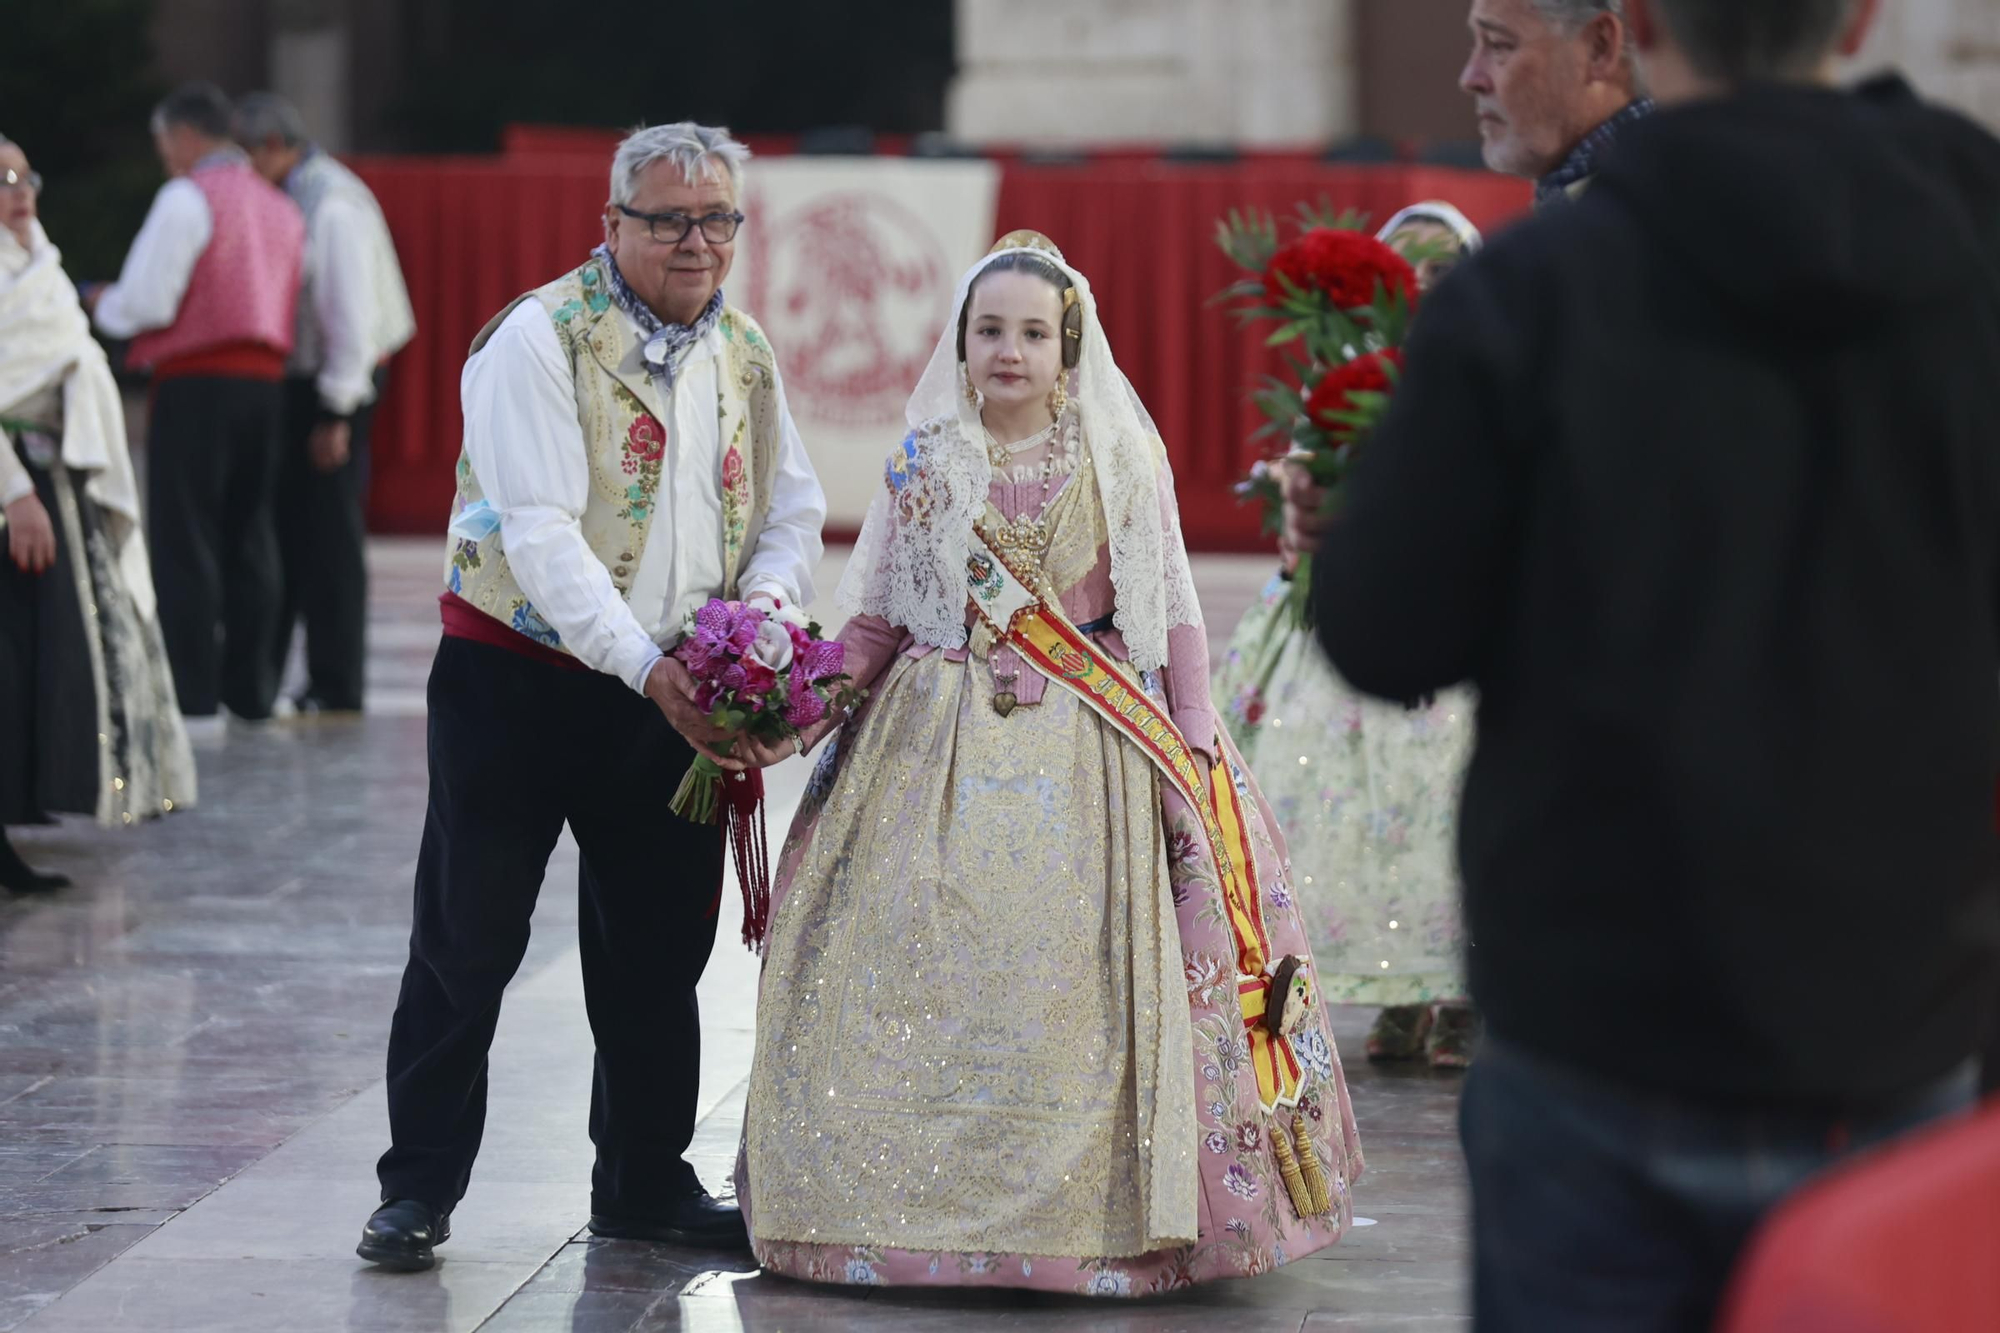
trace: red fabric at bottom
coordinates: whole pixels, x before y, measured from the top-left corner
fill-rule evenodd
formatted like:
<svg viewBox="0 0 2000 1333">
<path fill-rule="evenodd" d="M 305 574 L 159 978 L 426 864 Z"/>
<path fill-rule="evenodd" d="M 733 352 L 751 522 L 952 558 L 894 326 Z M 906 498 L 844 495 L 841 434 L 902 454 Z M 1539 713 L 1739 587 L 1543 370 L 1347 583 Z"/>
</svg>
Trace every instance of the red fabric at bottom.
<svg viewBox="0 0 2000 1333">
<path fill-rule="evenodd" d="M 1724 1333 L 1949 1333 L 2000 1328 L 2000 1268 L 1992 1260 L 2000 1250 L 2000 1099 L 1993 1099 L 1978 1116 L 1947 1123 L 1833 1173 L 1789 1202 L 1766 1224 L 1743 1264 L 1719 1329 Z"/>
<path fill-rule="evenodd" d="M 439 597 L 444 635 L 499 648 L 566 671 L 581 672 L 591 669 L 573 656 L 530 639 L 448 590 Z"/>
<path fill-rule="evenodd" d="M 276 383 L 283 379 L 286 357 L 284 352 L 261 343 L 240 342 L 225 344 L 165 360 L 151 368 L 155 384 L 178 378 L 209 377 L 245 379 Z"/>
</svg>

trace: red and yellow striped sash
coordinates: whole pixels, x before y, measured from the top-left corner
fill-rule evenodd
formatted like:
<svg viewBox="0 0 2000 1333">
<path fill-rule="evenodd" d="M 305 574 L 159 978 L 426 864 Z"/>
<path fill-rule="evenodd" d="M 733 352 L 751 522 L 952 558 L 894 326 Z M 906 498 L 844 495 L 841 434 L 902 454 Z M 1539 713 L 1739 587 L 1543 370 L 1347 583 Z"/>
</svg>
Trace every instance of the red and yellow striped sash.
<svg viewBox="0 0 2000 1333">
<path fill-rule="evenodd" d="M 995 634 L 1050 680 L 1071 692 L 1147 756 L 1200 818 L 1219 882 L 1220 895 L 1235 947 L 1238 1004 L 1264 1110 L 1296 1103 L 1302 1080 L 1301 1067 L 1288 1038 L 1270 1032 L 1265 1021 L 1273 963 L 1243 797 L 1225 762 L 1216 781 L 1205 783 L 1188 742 L 1170 716 L 1131 673 L 1070 622 L 1053 600 L 1037 595 L 975 525 L 976 542 L 968 566 L 968 584 L 976 611 Z"/>
</svg>

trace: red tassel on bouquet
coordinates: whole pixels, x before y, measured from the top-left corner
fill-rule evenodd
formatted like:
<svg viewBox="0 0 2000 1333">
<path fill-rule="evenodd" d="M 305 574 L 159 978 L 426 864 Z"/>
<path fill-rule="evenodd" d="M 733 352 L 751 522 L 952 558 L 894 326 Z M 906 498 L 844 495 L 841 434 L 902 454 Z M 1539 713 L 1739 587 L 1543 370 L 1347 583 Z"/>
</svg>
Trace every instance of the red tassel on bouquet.
<svg viewBox="0 0 2000 1333">
<path fill-rule="evenodd" d="M 730 848 L 743 900 L 743 942 L 754 952 L 760 948 L 769 925 L 771 895 L 764 804 L 764 785 L 758 769 L 731 774 L 724 783 L 721 813 L 725 836 Z"/>
</svg>

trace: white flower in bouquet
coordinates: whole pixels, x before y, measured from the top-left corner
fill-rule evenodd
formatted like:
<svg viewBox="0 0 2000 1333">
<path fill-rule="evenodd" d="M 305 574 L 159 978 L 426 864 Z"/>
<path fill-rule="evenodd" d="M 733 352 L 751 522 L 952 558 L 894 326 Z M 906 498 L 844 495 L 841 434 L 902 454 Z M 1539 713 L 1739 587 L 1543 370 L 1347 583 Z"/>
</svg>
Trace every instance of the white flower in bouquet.
<svg viewBox="0 0 2000 1333">
<path fill-rule="evenodd" d="M 789 629 L 777 620 L 767 619 L 757 630 L 751 653 L 756 660 L 775 672 L 782 672 L 792 664 L 794 648 Z"/>
</svg>

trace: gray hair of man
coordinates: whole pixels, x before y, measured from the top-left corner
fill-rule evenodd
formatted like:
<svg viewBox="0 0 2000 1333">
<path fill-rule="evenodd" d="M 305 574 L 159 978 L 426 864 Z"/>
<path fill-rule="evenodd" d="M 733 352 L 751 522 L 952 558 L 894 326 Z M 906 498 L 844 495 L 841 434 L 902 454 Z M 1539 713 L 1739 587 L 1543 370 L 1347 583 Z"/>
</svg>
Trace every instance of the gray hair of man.
<svg viewBox="0 0 2000 1333">
<path fill-rule="evenodd" d="M 311 141 L 304 119 L 293 103 L 276 93 L 259 91 L 247 94 L 236 102 L 234 117 L 234 136 L 244 145 L 261 145 L 275 138 L 286 148 L 303 148 Z"/>
<path fill-rule="evenodd" d="M 671 162 L 689 184 L 700 184 L 720 171 L 727 178 L 732 194 L 740 197 L 744 170 L 752 152 L 725 129 L 688 121 L 639 128 L 622 140 L 615 151 L 610 172 L 610 199 L 613 204 L 630 204 L 642 173 L 657 162 Z"/>
<path fill-rule="evenodd" d="M 1644 94 L 1642 71 L 1638 63 L 1636 48 L 1627 19 L 1625 0 L 1528 0 L 1532 7 L 1546 20 L 1566 34 L 1573 34 L 1599 15 L 1608 14 L 1619 20 L 1624 29 L 1623 41 L 1624 61 L 1633 81 L 1635 93 Z"/>
</svg>

